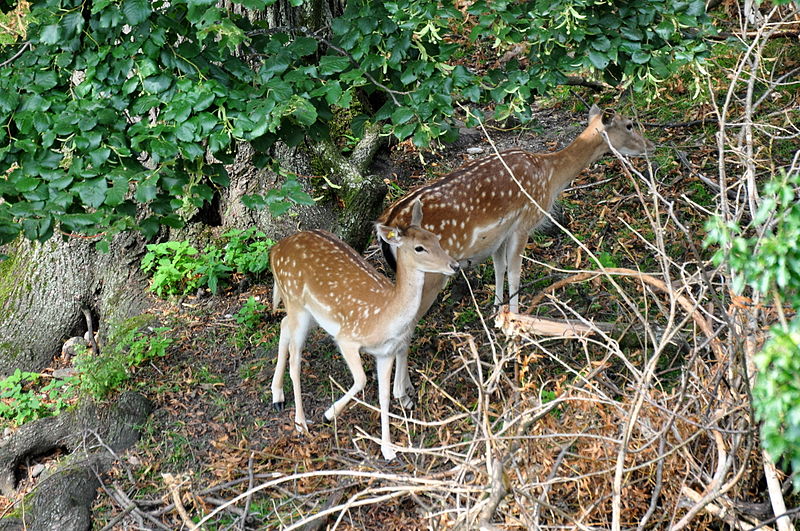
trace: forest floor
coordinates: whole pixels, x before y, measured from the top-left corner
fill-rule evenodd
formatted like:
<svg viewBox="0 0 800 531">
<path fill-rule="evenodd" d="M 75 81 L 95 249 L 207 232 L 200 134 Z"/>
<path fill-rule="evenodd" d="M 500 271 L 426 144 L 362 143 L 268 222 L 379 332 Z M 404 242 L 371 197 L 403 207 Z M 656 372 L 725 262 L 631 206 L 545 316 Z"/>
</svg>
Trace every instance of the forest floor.
<svg viewBox="0 0 800 531">
<path fill-rule="evenodd" d="M 522 404 L 547 402 L 562 394 L 570 374 L 586 366 L 604 366 L 595 378 L 620 402 L 629 382 L 625 363 L 644 365 L 642 349 L 631 349 L 623 361 L 603 359 L 604 350 L 584 341 L 549 341 L 541 352 L 529 347 L 515 350 L 494 327 L 493 275 L 490 261 L 452 282 L 416 330 L 410 354 L 411 377 L 417 389 L 416 409 L 405 412 L 393 401 L 393 441 L 408 449 L 390 464 L 382 460 L 375 439 L 380 430 L 373 362 L 365 355 L 368 384 L 362 398 L 332 423 L 325 422 L 322 413 L 352 380 L 332 340 L 318 329 L 307 340 L 302 369 L 304 406 L 312 425 L 310 436 L 295 431 L 291 398 L 285 411 L 273 411 L 269 389 L 273 372 L 281 312 L 267 311 L 257 329 L 246 332 L 235 317 L 249 297 L 271 305 L 271 283 L 258 284 L 243 293 L 231 289 L 217 296 L 154 302 L 154 315 L 174 341 L 165 355 L 135 369 L 126 387 L 141 391 L 158 405 L 137 446 L 128 451 L 103 479 L 104 486 L 94 508 L 96 529 L 101 529 L 121 513 L 126 498 L 149 510 L 157 524 L 134 514 L 111 526 L 115 529 L 155 528 L 178 529 L 184 526 L 162 474 L 176 475 L 186 511 L 195 521 L 255 486 L 266 487 L 221 510 L 204 524 L 210 529 L 244 529 L 242 515 L 248 514 L 247 529 L 288 528 L 324 509 L 347 503 L 349 507 L 309 523 L 338 525 L 338 529 L 421 529 L 450 527 L 455 517 L 435 501 L 448 496 L 469 509 L 491 489 L 486 470 L 476 466 L 471 443 L 480 439 L 486 419 L 476 418 L 478 411 L 497 420 Z M 640 190 L 611 155 L 582 172 L 561 198 L 567 227 L 607 267 L 626 267 L 647 272 L 657 266 Z M 702 130 L 652 127 L 644 133 L 663 148 L 649 161 L 660 193 L 686 208 L 685 228 L 697 238 L 687 245 L 685 233 L 672 226 L 664 234 L 673 262 L 693 262 L 692 248 L 701 249 L 702 224 L 713 195 L 673 154 L 679 149 L 689 152 L 689 164 L 702 169 L 707 163 Z M 423 155 L 406 143 L 379 155 L 375 168 L 386 176 L 391 201 L 416 186 L 494 150 L 481 130 L 474 130 L 457 144 Z M 609 472 L 617 453 L 601 441 L 617 433 L 617 421 L 599 407 L 574 414 L 604 431 L 579 451 L 583 460 L 570 464 L 585 478 L 553 488 L 548 501 L 557 515 L 578 509 L 591 512 L 590 522 L 608 518 L 610 499 L 591 476 L 595 465 Z M 537 110 L 530 127 L 486 128 L 497 149 L 517 147 L 537 152 L 561 149 L 585 127 L 586 111 L 574 99 Z M 557 229 L 553 235 L 535 235 L 527 245 L 520 309 L 527 311 L 530 297 L 573 270 L 597 270 L 588 255 Z M 564 434 L 557 439 L 525 439 L 525 461 L 539 464 L 522 475 L 542 481 L 579 429 L 564 420 L 570 409 L 565 405 L 545 416 L 531 434 Z M 596 279 L 568 286 L 557 293 L 562 304 L 592 319 L 614 323 L 624 318 L 623 304 L 605 281 Z M 502 504 L 495 519 L 510 529 L 524 529 L 531 516 L 519 499 Z M 474 358 L 487 368 L 499 356 L 505 360 L 488 399 Z M 650 495 L 634 483 L 628 495 L 637 518 L 646 507 Z M 402 477 L 428 478 L 437 485 L 410 484 L 392 492 L 383 484 Z M 679 363 L 679 351 L 659 364 L 667 380 Z M 534 314 L 562 317 L 563 308 L 545 303 Z M 600 493 L 596 506 L 587 508 L 577 498 L 588 492 Z M 368 259 L 379 269 L 386 270 L 375 245 L 368 250 Z M 285 378 L 286 397 L 292 397 L 289 377 Z M 647 160 L 633 162 L 646 174 Z M 473 464 L 454 473 L 466 460 Z M 527 481 L 516 472 L 515 481 Z"/>
<path fill-rule="evenodd" d="M 158 303 L 159 320 L 176 339 L 167 356 L 136 370 L 132 383 L 159 405 L 137 447 L 128 452 L 105 480 L 110 492 L 123 491 L 132 499 L 167 503 L 163 473 L 168 472 L 183 478 L 184 499 L 192 515 L 208 514 L 219 504 L 276 475 L 339 469 L 384 473 L 435 473 L 447 470 L 447 459 L 430 459 L 423 454 L 403 453 L 392 464 L 381 461 L 378 445 L 364 434 L 378 435 L 380 421 L 376 409 L 354 404 L 334 423 L 323 422 L 322 413 L 352 380 L 332 340 L 318 329 L 307 340 L 303 364 L 304 403 L 308 417 L 315 420 L 309 437 L 294 431 L 291 399 L 286 411 L 273 411 L 269 392 L 281 312 L 266 314 L 256 339 L 242 335 L 234 316 L 249 297 L 271 302 L 271 285 L 258 285 L 243 293 L 229 292 L 215 297 Z M 397 445 L 423 448 L 461 442 L 472 435 L 469 426 L 435 426 L 436 422 L 451 417 L 477 401 L 480 392 L 466 375 L 465 350 L 472 343 L 483 359 L 491 359 L 491 344 L 505 341 L 493 329 L 493 272 L 488 262 L 467 273 L 474 301 L 463 278 L 451 284 L 416 330 L 410 357 L 412 377 L 419 394 L 414 412 L 393 411 L 433 425 L 429 427 L 394 425 L 393 436 Z M 648 268 L 645 244 L 631 230 L 641 224 L 640 200 L 614 158 L 609 156 L 582 172 L 562 198 L 568 228 L 610 266 Z M 254 527 L 278 529 L 319 510 L 323 503 L 340 503 L 363 486 L 363 479 L 323 475 L 300 478 L 255 494 L 247 507 Z M 418 184 L 457 168 L 469 159 L 492 153 L 492 146 L 480 131 L 473 131 L 467 141 L 421 157 L 416 150 L 402 143 L 376 163 L 387 175 L 393 199 Z M 531 128 L 487 129 L 498 149 L 517 147 L 533 151 L 552 151 L 567 145 L 584 127 L 586 118 L 561 105 L 537 111 Z M 422 529 L 432 524 L 421 520 L 424 504 L 411 495 L 349 509 L 338 529 Z M 585 255 L 563 235 L 533 237 L 526 255 L 557 268 L 594 269 Z M 565 293 L 582 313 L 591 309 L 594 319 L 617 320 L 615 304 L 606 300 L 603 283 L 585 283 Z M 709 193 L 676 164 L 657 173 L 664 193 L 696 195 L 701 203 Z M 521 307 L 527 309 L 526 298 L 562 275 L 526 260 Z M 550 382 L 548 390 L 527 386 L 530 393 L 554 393 L 558 385 L 546 375 L 547 370 L 561 372 L 551 359 L 527 371 L 526 381 Z M 121 510 L 108 495 L 101 495 L 95 509 L 99 528 Z M 362 398 L 367 405 L 378 403 L 371 358 L 363 357 L 370 380 Z M 245 503 L 240 501 L 237 512 L 223 511 L 214 526 L 220 529 L 237 522 Z M 646 134 L 657 143 L 673 142 L 667 129 L 650 129 Z M 581 357 L 580 348 L 554 345 L 566 358 Z M 162 515 L 166 527 L 180 528 L 177 511 Z M 367 252 L 375 267 L 386 268 L 374 246 Z M 286 377 L 287 397 L 291 387 Z"/>
</svg>

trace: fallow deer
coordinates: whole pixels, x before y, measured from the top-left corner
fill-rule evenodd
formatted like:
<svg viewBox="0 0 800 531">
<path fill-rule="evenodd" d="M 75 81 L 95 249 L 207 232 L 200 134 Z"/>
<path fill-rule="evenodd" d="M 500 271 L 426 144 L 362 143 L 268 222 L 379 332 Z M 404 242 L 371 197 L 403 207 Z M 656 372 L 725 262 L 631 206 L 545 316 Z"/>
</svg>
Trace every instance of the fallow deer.
<svg viewBox="0 0 800 531">
<path fill-rule="evenodd" d="M 287 314 L 282 320 L 277 363 L 271 387 L 274 406 L 279 410 L 284 404 L 283 377 L 288 356 L 289 368 L 295 400 L 295 426 L 302 431 L 308 431 L 301 395 L 300 370 L 301 354 L 310 325 L 316 323 L 332 336 L 338 345 L 353 377 L 353 386 L 324 413 L 328 421 L 339 414 L 351 399 L 365 387 L 366 379 L 360 357 L 361 351 L 372 354 L 376 361 L 381 422 L 381 452 L 388 461 L 396 456 L 391 444 L 389 428 L 389 387 L 392 368 L 397 352 L 405 353 L 415 324 L 426 274 L 453 275 L 460 265 L 443 251 L 436 236 L 420 227 L 422 220 L 422 206 L 417 200 L 411 207 L 409 219 L 400 225 L 375 225 L 380 239 L 396 251 L 397 267 L 396 284 L 379 273 L 349 246 L 330 233 L 318 230 L 297 233 L 281 241 L 271 249 L 270 261 L 274 278 L 273 309 L 283 300 Z M 395 379 L 395 398 L 401 398 L 405 392 L 402 381 Z"/>
<path fill-rule="evenodd" d="M 545 212 L 551 210 L 557 197 L 581 171 L 610 151 L 608 141 L 620 154 L 634 156 L 644 154 L 655 146 L 641 135 L 630 119 L 609 111 L 603 112 L 595 105 L 590 109 L 588 126 L 574 141 L 562 150 L 551 153 L 533 153 L 518 149 L 506 150 L 498 155 L 491 155 L 473 161 L 435 181 L 417 188 L 387 208 L 377 221 L 391 225 L 402 224 L 410 217 L 413 204 L 420 200 L 424 205 L 424 228 L 439 236 L 442 248 L 465 268 L 479 264 L 491 256 L 494 262 L 496 303 L 503 303 L 504 278 L 508 272 L 510 311 L 519 312 L 518 296 L 523 252 L 530 232 L 547 218 Z M 425 283 L 417 318 L 422 318 L 446 283 L 446 276 L 434 273 L 425 275 Z M 407 372 L 406 352 L 397 357 L 398 368 L 395 385 L 404 385 L 413 392 Z M 390 266 L 394 267 L 394 254 L 388 246 L 382 244 L 383 253 Z M 532 204 L 528 195 L 539 205 Z"/>
</svg>

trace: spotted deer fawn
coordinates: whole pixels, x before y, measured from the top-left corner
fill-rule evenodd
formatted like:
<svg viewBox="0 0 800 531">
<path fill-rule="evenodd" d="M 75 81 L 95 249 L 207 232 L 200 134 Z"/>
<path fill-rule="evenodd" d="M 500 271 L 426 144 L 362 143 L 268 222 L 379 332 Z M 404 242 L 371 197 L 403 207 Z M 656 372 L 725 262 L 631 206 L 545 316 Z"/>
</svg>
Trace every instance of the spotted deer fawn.
<svg viewBox="0 0 800 531">
<path fill-rule="evenodd" d="M 385 224 L 401 224 L 410 217 L 412 206 L 418 200 L 424 204 L 424 228 L 439 236 L 442 247 L 465 268 L 479 264 L 491 256 L 494 262 L 496 303 L 502 304 L 506 272 L 508 276 L 510 311 L 518 312 L 518 293 L 523 253 L 530 232 L 545 220 L 557 197 L 581 171 L 610 151 L 604 132 L 614 149 L 624 155 L 641 155 L 654 148 L 653 143 L 640 135 L 631 120 L 609 111 L 603 112 L 596 106 L 592 106 L 587 127 L 572 143 L 562 150 L 551 153 L 533 153 L 515 149 L 501 152 L 503 163 L 496 154 L 478 159 L 433 182 L 417 188 L 387 208 L 378 221 Z M 419 317 L 425 314 L 447 281 L 443 275 L 431 273 L 426 275 Z M 383 253 L 390 265 L 394 268 L 394 253 L 389 247 L 382 243 Z M 537 203 L 538 207 L 528 199 L 528 195 Z"/>
<path fill-rule="evenodd" d="M 507 272 L 510 296 L 509 307 L 512 312 L 519 312 L 518 294 L 523 254 L 530 232 L 545 220 L 557 197 L 581 171 L 610 151 L 608 141 L 620 154 L 632 156 L 641 155 L 654 148 L 653 143 L 641 136 L 630 119 L 593 105 L 590 111 L 588 126 L 572 143 L 562 150 L 551 153 L 533 153 L 517 149 L 501 152 L 502 162 L 496 154 L 480 158 L 433 182 L 417 188 L 387 208 L 377 222 L 390 225 L 402 224 L 410 217 L 413 205 L 420 201 L 424 204 L 424 228 L 439 236 L 442 248 L 464 268 L 477 265 L 491 256 L 494 264 L 496 304 L 503 303 L 504 281 Z M 448 280 L 443 274 L 427 273 L 425 279 L 417 320 L 426 313 Z M 413 393 L 407 366 L 407 350 L 397 354 L 395 386 L 404 385 L 409 394 Z M 382 242 L 383 253 L 390 266 L 395 267 L 395 254 L 393 249 Z M 532 204 L 528 195 L 539 205 Z"/>
<path fill-rule="evenodd" d="M 332 336 L 338 345 L 353 377 L 353 386 L 324 413 L 328 421 L 339 414 L 351 399 L 366 386 L 366 378 L 360 358 L 361 351 L 371 353 L 376 360 L 381 421 L 381 451 L 387 461 L 396 457 L 391 445 L 389 426 L 389 384 L 396 353 L 405 353 L 415 324 L 426 274 L 453 275 L 460 265 L 444 252 L 435 234 L 421 228 L 423 206 L 417 200 L 410 207 L 409 220 L 399 225 L 376 224 L 379 239 L 393 249 L 396 256 L 397 272 L 395 284 L 379 273 L 349 246 L 330 233 L 318 230 L 297 233 L 281 241 L 272 248 L 270 258 L 274 279 L 273 309 L 283 300 L 287 314 L 282 320 L 277 363 L 271 387 L 274 407 L 281 409 L 284 403 L 283 376 L 288 358 L 295 403 L 295 426 L 302 431 L 308 431 L 301 395 L 300 370 L 301 354 L 310 325 L 316 323 Z M 394 390 L 395 398 L 403 398 L 406 382 L 396 376 Z"/>
</svg>

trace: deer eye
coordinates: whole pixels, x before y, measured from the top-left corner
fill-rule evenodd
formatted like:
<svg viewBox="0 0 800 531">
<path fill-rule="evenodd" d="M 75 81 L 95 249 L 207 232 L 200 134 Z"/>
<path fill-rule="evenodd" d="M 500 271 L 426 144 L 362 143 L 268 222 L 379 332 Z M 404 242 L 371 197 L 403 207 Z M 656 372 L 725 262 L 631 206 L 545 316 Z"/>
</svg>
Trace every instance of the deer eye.
<svg viewBox="0 0 800 531">
<path fill-rule="evenodd" d="M 629 130 L 629 131 L 633 129 L 633 127 L 632 123 L 628 123 L 626 126 L 627 130 Z"/>
<path fill-rule="evenodd" d="M 427 249 L 420 245 L 418 245 L 415 247 L 415 251 L 418 253 L 427 252 Z"/>
</svg>

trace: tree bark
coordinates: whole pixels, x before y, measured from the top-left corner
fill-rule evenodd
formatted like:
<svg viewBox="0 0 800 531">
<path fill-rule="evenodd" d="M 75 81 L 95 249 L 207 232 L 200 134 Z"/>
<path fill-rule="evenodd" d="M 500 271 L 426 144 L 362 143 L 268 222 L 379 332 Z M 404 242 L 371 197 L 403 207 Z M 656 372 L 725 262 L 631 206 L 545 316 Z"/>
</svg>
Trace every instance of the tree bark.
<svg viewBox="0 0 800 531">
<path fill-rule="evenodd" d="M 88 308 L 102 337 L 107 333 L 109 326 L 140 313 L 147 306 L 144 279 L 137 266 L 144 251 L 144 243 L 136 235 L 128 234 L 114 238 L 109 253 L 100 253 L 90 241 L 74 238 L 64 241 L 56 237 L 43 244 L 20 240 L 2 250 L 11 257 L 0 264 L 0 375 L 7 375 L 17 368 L 30 371 L 36 371 L 48 366 L 67 337 L 83 334 L 87 328 L 82 308 Z"/>
</svg>

